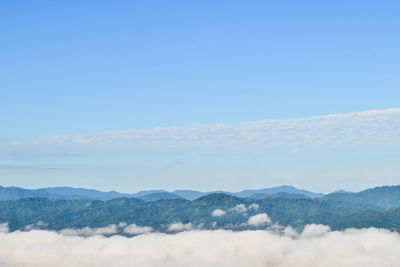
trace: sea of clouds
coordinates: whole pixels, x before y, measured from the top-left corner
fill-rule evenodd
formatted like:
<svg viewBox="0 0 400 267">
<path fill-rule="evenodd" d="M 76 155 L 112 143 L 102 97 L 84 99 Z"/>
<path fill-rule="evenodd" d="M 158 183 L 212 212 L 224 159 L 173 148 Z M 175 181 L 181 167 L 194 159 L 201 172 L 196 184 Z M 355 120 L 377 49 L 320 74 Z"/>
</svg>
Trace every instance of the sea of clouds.
<svg viewBox="0 0 400 267">
<path fill-rule="evenodd" d="M 256 230 L 235 232 L 226 230 L 192 230 L 184 231 L 173 234 L 151 233 L 143 229 L 139 231 L 135 225 L 131 227 L 133 232 L 145 232 L 133 237 L 114 235 L 110 237 L 103 236 L 101 232 L 92 231 L 90 235 L 83 236 L 78 232 L 57 232 L 42 230 L 36 230 L 8 232 L 7 224 L 1 224 L 0 229 L 0 266 L 155 266 L 252 266 L 295 267 L 321 266 L 326 267 L 349 266 L 375 267 L 400 266 L 400 234 L 386 230 L 373 228 L 363 229 L 348 229 L 344 231 L 331 231 L 329 227 L 322 225 L 307 225 L 302 232 L 298 233 L 289 227 L 276 230 Z M 87 228 L 86 233 L 91 231 Z"/>
</svg>

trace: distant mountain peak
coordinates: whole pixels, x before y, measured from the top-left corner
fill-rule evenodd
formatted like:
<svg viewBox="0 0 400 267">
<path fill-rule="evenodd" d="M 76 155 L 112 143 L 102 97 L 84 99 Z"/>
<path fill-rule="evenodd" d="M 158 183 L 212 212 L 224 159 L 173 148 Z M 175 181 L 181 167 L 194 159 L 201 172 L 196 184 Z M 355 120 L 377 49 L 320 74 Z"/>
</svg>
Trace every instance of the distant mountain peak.
<svg viewBox="0 0 400 267">
<path fill-rule="evenodd" d="M 316 193 L 302 189 L 299 189 L 295 187 L 288 185 L 283 185 L 281 186 L 273 187 L 254 190 L 245 190 L 235 193 L 234 195 L 241 197 L 250 197 L 254 194 L 264 194 L 271 195 L 283 192 L 283 193 L 287 193 L 303 195 L 313 198 L 319 198 L 324 196 L 324 194 L 320 193 Z"/>
<path fill-rule="evenodd" d="M 154 192 L 156 193 L 151 193 L 140 197 L 138 198 L 147 202 L 154 201 L 170 199 L 183 199 L 180 196 L 173 193 L 165 192 Z"/>
</svg>

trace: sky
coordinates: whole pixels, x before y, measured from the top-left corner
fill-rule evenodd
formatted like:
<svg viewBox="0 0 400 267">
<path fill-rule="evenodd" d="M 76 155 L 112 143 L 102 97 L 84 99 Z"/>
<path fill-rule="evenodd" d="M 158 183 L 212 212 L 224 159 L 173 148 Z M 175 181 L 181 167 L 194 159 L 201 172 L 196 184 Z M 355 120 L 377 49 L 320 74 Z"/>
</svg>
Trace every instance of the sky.
<svg viewBox="0 0 400 267">
<path fill-rule="evenodd" d="M 288 184 L 319 192 L 330 192 L 341 188 L 354 191 L 385 184 L 399 184 L 400 162 L 400 104 L 400 21 L 398 14 L 400 3 L 395 1 L 114 1 L 0 1 L 0 185 L 32 188 L 54 186 L 72 186 L 131 192 L 147 189 L 239 190 Z"/>
</svg>

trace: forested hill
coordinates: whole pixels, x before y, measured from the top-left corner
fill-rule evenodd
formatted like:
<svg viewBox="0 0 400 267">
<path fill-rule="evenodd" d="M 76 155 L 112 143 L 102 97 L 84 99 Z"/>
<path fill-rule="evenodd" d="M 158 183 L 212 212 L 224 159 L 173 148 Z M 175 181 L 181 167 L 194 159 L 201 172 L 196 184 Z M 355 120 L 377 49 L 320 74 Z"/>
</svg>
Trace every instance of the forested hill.
<svg viewBox="0 0 400 267">
<path fill-rule="evenodd" d="M 155 231 L 170 232 L 172 224 L 178 224 L 183 229 L 216 229 L 220 228 L 235 230 L 263 228 L 274 225 L 291 226 L 299 229 L 307 224 L 314 223 L 330 225 L 332 229 L 344 229 L 350 227 L 378 227 L 396 230 L 400 230 L 400 186 L 390 186 L 371 189 L 357 193 L 334 193 L 321 198 L 299 197 L 293 197 L 283 194 L 262 198 L 243 198 L 223 193 L 212 193 L 191 201 L 174 194 L 154 193 L 143 199 L 123 197 L 105 201 L 86 199 L 51 199 L 43 197 L 16 199 L 16 200 L 0 201 L 0 223 L 8 223 L 11 230 L 21 230 L 35 228 L 42 228 L 54 230 L 59 230 L 67 228 L 78 229 L 86 227 L 102 227 L 112 224 L 117 225 L 121 223 L 152 227 Z M 270 220 L 260 224 L 253 224 L 250 217 L 265 213 Z"/>
</svg>

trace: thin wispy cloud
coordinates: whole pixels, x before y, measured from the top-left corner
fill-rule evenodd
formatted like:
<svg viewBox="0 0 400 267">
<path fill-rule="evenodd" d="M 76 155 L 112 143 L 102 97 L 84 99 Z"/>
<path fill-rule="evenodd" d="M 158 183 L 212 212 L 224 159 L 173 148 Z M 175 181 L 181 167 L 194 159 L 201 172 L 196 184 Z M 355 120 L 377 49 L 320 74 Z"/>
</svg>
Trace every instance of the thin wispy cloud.
<svg viewBox="0 0 400 267">
<path fill-rule="evenodd" d="M 44 144 L 78 144 L 82 145 L 89 144 L 115 144 L 120 143 L 138 145 L 154 144 L 177 145 L 251 145 L 286 146 L 295 146 L 307 144 L 340 143 L 354 143 L 358 144 L 373 143 L 400 143 L 400 107 L 386 110 L 376 110 L 343 114 L 337 114 L 296 119 L 268 120 L 248 122 L 236 124 L 224 123 L 218 124 L 166 127 L 162 127 L 140 130 L 132 130 L 86 134 L 82 134 L 45 137 L 30 141 L 22 141 L 12 143 L 16 146 L 28 143 L 37 145 Z"/>
<path fill-rule="evenodd" d="M 127 225 L 129 224 L 122 222 L 117 225 L 112 224 L 102 227 L 93 228 L 89 227 L 79 228 L 68 228 L 60 230 L 59 233 L 65 236 L 82 236 L 86 237 L 93 236 L 105 236 L 124 233 L 130 235 L 136 235 L 149 233 L 153 231 L 153 228 L 148 226 L 141 226 L 134 224 Z M 33 225 L 33 227 L 29 224 L 29 228 L 25 228 L 25 230 L 36 230 L 41 228 L 36 226 L 39 224 L 37 223 Z"/>
</svg>

